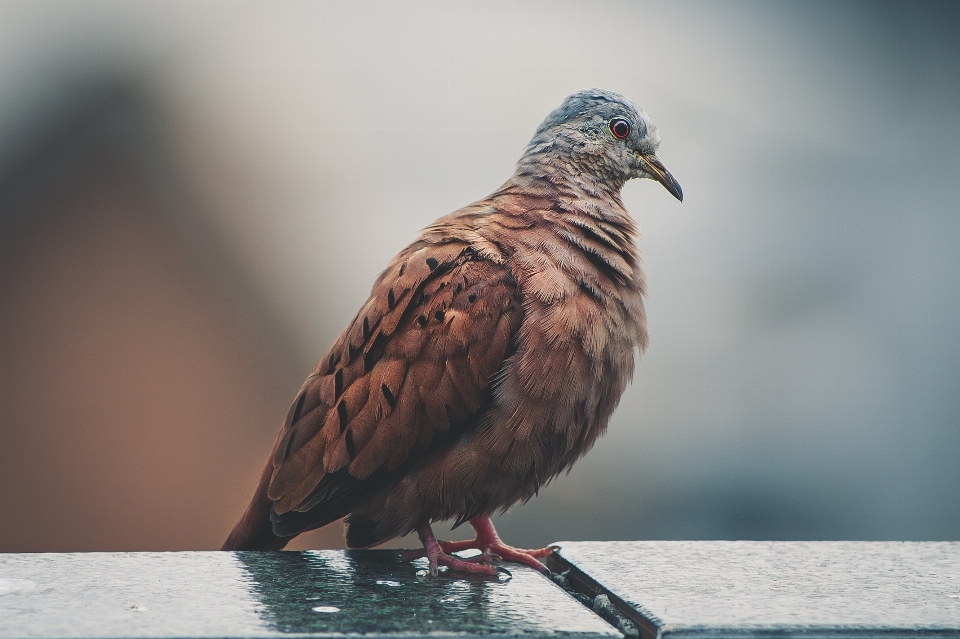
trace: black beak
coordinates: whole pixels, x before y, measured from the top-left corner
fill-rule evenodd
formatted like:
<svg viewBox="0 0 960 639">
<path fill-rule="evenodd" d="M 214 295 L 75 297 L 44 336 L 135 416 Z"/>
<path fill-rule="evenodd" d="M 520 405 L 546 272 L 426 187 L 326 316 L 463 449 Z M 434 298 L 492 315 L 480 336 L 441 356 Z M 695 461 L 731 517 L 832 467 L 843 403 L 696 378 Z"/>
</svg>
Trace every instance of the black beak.
<svg viewBox="0 0 960 639">
<path fill-rule="evenodd" d="M 675 197 L 682 202 L 683 196 L 681 186 L 666 168 L 655 154 L 640 155 L 646 164 L 649 172 L 659 182 Z"/>
</svg>

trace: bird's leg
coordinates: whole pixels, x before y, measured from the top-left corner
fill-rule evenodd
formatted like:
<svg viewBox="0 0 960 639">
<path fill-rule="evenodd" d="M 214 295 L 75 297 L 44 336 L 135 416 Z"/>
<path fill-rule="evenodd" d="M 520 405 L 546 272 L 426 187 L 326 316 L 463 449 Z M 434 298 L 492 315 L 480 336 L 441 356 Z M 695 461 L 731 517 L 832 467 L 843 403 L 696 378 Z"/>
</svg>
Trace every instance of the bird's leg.
<svg viewBox="0 0 960 639">
<path fill-rule="evenodd" d="M 497 576 L 501 573 L 511 576 L 509 572 L 502 568 L 458 558 L 445 553 L 436 539 L 428 523 L 417 529 L 418 534 L 423 545 L 423 552 L 420 556 L 426 556 L 429 561 L 430 575 L 437 576 L 439 565 L 443 565 L 453 570 L 493 576 Z"/>
<path fill-rule="evenodd" d="M 477 549 L 481 551 L 486 561 L 500 560 L 521 563 L 545 573 L 550 571 L 536 558 L 545 557 L 558 550 L 557 546 L 528 550 L 514 548 L 503 543 L 488 516 L 480 516 L 469 520 L 476 533 L 476 539 L 466 541 L 438 542 L 443 552 L 450 553 L 470 549 Z"/>
</svg>

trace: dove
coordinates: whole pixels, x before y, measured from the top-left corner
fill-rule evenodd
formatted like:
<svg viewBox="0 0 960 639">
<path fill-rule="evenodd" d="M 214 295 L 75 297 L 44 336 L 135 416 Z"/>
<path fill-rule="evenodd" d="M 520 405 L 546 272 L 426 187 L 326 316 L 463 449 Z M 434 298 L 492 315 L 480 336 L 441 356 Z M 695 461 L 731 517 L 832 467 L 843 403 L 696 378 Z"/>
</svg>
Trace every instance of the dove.
<svg viewBox="0 0 960 639">
<path fill-rule="evenodd" d="M 493 575 L 503 571 L 500 561 L 514 561 L 545 571 L 539 560 L 555 548 L 525 550 L 509 546 L 498 537 L 490 517 L 528 499 L 587 452 L 605 430 L 648 339 L 644 303 L 646 284 L 636 243 L 639 229 L 620 198 L 623 185 L 635 177 L 655 180 L 682 202 L 682 188 L 656 155 L 661 138 L 650 118 L 629 99 L 607 90 L 587 90 L 570 95 L 540 124 L 507 182 L 488 197 L 436 220 L 391 261 L 373 285 L 370 297 L 301 386 L 280 429 L 250 504 L 222 547 L 226 550 L 277 550 L 297 535 L 344 518 L 347 547 L 364 549 L 416 531 L 424 547 L 407 557 L 427 556 L 432 575 L 443 565 L 451 570 Z M 437 541 L 430 524 L 448 520 L 472 525 L 477 537 L 469 541 Z M 479 556 L 464 559 L 452 553 L 477 548 Z"/>
</svg>

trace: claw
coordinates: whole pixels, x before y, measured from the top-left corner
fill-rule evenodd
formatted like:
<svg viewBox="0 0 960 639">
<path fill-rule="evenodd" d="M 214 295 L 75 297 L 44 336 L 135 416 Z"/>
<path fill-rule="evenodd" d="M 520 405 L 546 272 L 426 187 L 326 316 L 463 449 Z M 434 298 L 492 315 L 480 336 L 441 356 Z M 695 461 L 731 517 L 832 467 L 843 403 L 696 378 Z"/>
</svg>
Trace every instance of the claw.
<svg viewBox="0 0 960 639">
<path fill-rule="evenodd" d="M 494 569 L 498 572 L 504 574 L 509 578 L 507 579 L 512 579 L 512 573 L 508 570 L 505 568 L 501 566 L 494 566 Z"/>
</svg>

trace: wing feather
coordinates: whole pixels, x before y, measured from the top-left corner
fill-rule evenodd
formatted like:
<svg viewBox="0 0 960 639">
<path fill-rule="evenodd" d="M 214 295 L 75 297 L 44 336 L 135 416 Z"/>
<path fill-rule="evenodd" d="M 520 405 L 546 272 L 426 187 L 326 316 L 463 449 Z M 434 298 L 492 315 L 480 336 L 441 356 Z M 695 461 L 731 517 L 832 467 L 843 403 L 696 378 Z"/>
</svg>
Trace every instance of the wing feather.
<svg viewBox="0 0 960 639">
<path fill-rule="evenodd" d="M 506 266 L 481 258 L 463 242 L 428 244 L 423 241 L 408 248 L 379 276 L 369 299 L 302 387 L 282 427 L 273 456 L 274 468 L 268 492 L 273 504 L 275 529 L 291 535 L 341 517 L 403 467 L 417 462 L 428 450 L 450 440 L 489 400 L 491 384 L 510 352 L 523 315 L 516 283 Z"/>
</svg>

